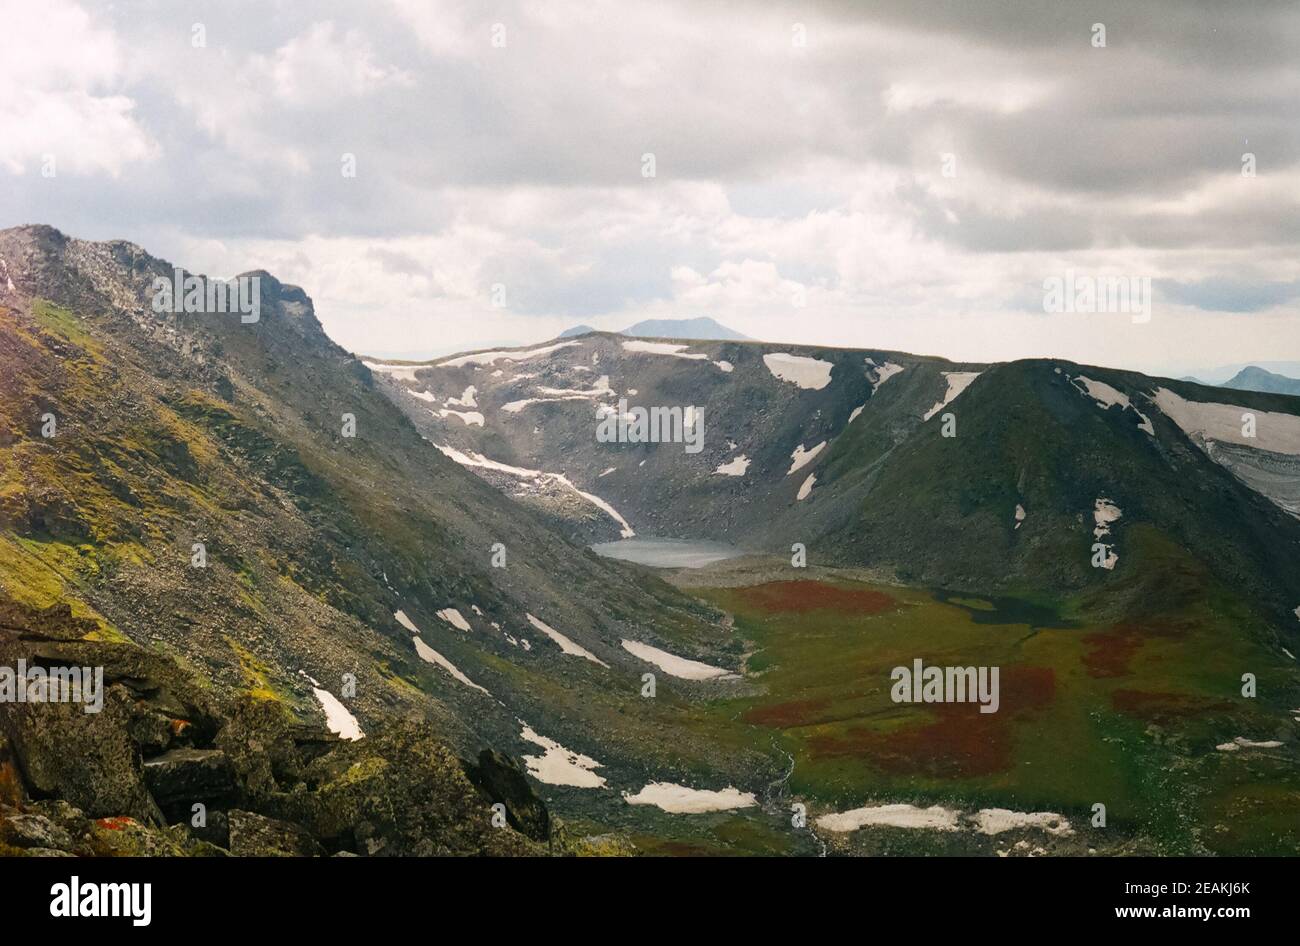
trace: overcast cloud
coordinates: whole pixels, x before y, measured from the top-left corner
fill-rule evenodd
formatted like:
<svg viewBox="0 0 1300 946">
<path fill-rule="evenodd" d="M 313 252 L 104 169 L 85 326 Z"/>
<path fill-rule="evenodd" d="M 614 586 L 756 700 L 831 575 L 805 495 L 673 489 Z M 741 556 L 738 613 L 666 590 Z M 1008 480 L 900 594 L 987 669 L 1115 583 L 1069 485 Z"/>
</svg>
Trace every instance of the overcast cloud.
<svg viewBox="0 0 1300 946">
<path fill-rule="evenodd" d="M 1176 374 L 1202 366 L 1300 356 L 1300 3 L 1175 0 L 1043 2 L 596 2 L 592 0 L 479 3 L 388 0 L 301 3 L 0 1 L 0 226 L 46 222 L 78 237 L 128 239 L 187 268 L 222 276 L 260 267 L 307 289 L 329 334 L 354 351 L 423 353 L 548 338 L 578 321 L 613 330 L 642 318 L 710 316 L 754 338 L 883 347 L 975 360 L 1047 355 Z M 1067 273 L 1151 276 L 1157 292 L 1151 320 L 1044 313 L 1042 280 Z M 1093 47 L 1093 23 L 1105 24 L 1106 47 Z M 355 155 L 356 177 L 342 175 L 343 154 Z M 1255 155 L 1256 176 L 1242 175 L 1243 154 Z M 645 153 L 655 155 L 655 177 L 642 176 Z M 505 308 L 493 306 L 493 285 L 505 286 Z M 46 155 L 55 156 L 56 176 L 42 175 Z"/>
</svg>

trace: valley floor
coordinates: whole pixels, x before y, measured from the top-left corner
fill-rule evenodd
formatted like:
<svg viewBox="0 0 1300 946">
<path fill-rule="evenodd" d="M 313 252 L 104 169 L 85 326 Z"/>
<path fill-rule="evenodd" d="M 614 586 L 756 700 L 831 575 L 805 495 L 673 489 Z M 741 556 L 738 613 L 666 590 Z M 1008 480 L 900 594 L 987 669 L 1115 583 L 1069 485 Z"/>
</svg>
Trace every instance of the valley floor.
<svg viewBox="0 0 1300 946">
<path fill-rule="evenodd" d="M 652 854 L 977 854 L 1007 856 L 1058 854 L 1300 854 L 1300 784 L 1296 732 L 1300 724 L 1294 663 L 1252 634 L 1235 633 L 1250 619 L 1229 601 L 1208 600 L 1198 607 L 1132 622 L 1097 621 L 1073 603 L 965 596 L 893 584 L 862 570 L 794 569 L 781 559 L 748 557 L 661 574 L 734 618 L 732 632 L 744 641 L 750 694 L 705 700 L 686 724 L 697 738 L 726 750 L 763 750 L 785 774 L 776 780 L 735 786 L 754 795 L 753 807 L 703 813 L 671 813 L 644 806 L 596 804 L 576 793 L 558 804 L 605 827 L 628 833 L 638 850 Z M 891 670 L 919 659 L 927 666 L 998 667 L 1001 705 L 984 714 L 975 703 L 898 703 L 891 698 Z M 1259 696 L 1242 696 L 1242 673 L 1256 674 Z M 719 774 L 700 771 L 699 784 L 715 784 Z"/>
</svg>

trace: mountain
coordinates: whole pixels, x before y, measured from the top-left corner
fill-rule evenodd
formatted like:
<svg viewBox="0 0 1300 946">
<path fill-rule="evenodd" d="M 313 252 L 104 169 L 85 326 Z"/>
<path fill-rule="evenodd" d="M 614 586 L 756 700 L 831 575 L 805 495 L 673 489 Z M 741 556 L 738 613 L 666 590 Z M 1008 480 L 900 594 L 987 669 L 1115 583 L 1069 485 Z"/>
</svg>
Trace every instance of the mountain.
<svg viewBox="0 0 1300 946">
<path fill-rule="evenodd" d="M 258 271 L 260 316 L 154 310 L 154 280 L 174 278 L 173 266 L 126 242 L 82 242 L 43 226 L 0 233 L 0 854 L 954 854 L 1272 854 L 1300 852 L 1297 705 L 1300 401 L 1279 395 L 1211 388 L 1052 359 L 972 365 L 898 352 L 719 341 L 647 340 L 600 332 L 523 348 L 493 348 L 416 363 L 357 358 L 328 339 L 305 292 Z M 747 554 L 697 568 L 652 568 L 597 556 L 587 545 L 630 535 L 724 542 Z M 14 701 L 6 691 L 15 668 L 103 667 L 101 708 Z M 979 699 L 898 697 L 895 679 L 918 661 L 995 681 Z M 666 439 L 628 443 L 639 409 L 656 409 Z"/>
<path fill-rule="evenodd" d="M 697 340 L 747 340 L 745 336 L 719 323 L 710 317 L 698 317 L 690 319 L 654 319 L 640 321 L 622 330 L 621 334 L 634 337 Z"/>
<path fill-rule="evenodd" d="M 484 351 L 391 371 L 373 364 L 385 391 L 430 441 L 584 541 L 610 540 L 629 530 L 649 535 L 703 538 L 776 553 L 797 537 L 830 563 L 889 567 L 901 576 L 952 587 L 1076 590 L 1096 581 L 1077 520 L 1092 517 L 1097 499 L 1108 498 L 1124 510 L 1122 531 L 1148 524 L 1181 546 L 1221 548 L 1212 559 L 1226 582 L 1240 569 L 1277 579 L 1258 593 L 1282 616 L 1300 604 L 1300 587 L 1275 554 L 1300 539 L 1300 407 L 1284 398 L 1223 392 L 1207 403 L 1203 387 L 1057 360 L 972 365 L 895 352 L 727 342 L 693 344 L 637 341 L 602 333 L 525 349 Z M 699 453 L 674 444 L 602 443 L 596 433 L 622 398 L 628 406 L 694 407 L 703 427 Z M 1256 438 L 1242 436 L 1240 415 L 1250 409 L 1260 418 Z M 958 426 L 953 438 L 941 436 L 941 414 L 952 406 Z M 538 478 L 558 474 L 571 486 L 538 489 Z M 570 487 L 600 501 L 571 502 Z M 1018 505 L 1027 512 L 1022 525 L 1014 517 Z"/>
<path fill-rule="evenodd" d="M 729 782 L 766 778 L 778 761 L 739 745 L 723 750 L 681 727 L 700 686 L 684 682 L 640 713 L 623 713 L 648 664 L 621 645 L 626 640 L 734 669 L 741 649 L 715 611 L 655 578 L 589 555 L 434 448 L 382 394 L 368 368 L 325 336 L 305 292 L 260 272 L 261 318 L 247 325 L 236 315 L 154 313 L 152 281 L 172 278 L 173 267 L 129 243 L 76 241 L 46 226 L 0 230 L 0 604 L 19 616 L 0 623 L 6 652 L 33 662 L 94 647 L 114 654 L 110 706 L 83 737 L 44 730 L 20 707 L 0 702 L 0 763 L 19 773 L 29 798 L 63 798 L 89 817 L 125 816 L 156 828 L 180 814 L 148 788 L 157 765 L 179 768 L 175 783 L 217 771 L 209 806 L 228 822 L 236 809 L 290 823 L 320 846 L 359 853 L 467 850 L 491 815 L 490 803 L 511 794 L 529 811 L 576 793 L 573 784 L 601 788 L 577 810 L 623 809 L 619 793 L 686 767 L 703 767 Z M 357 825 L 330 823 L 324 801 L 310 818 L 297 809 L 304 781 L 326 787 L 353 763 L 376 776 L 338 786 L 339 805 L 392 779 L 389 763 L 411 754 L 444 760 L 448 809 L 466 813 L 458 836 L 438 820 L 355 835 Z M 284 749 L 283 758 L 231 753 L 248 739 Z M 326 728 L 365 739 L 333 749 Z M 409 781 L 380 794 L 423 792 L 414 771 Z M 517 851 L 551 835 L 519 833 Z M 70 629 L 54 638 L 43 627 L 56 619 Z M 481 850 L 511 851 L 505 835 Z M 105 770 L 95 779 L 81 757 Z"/>
<path fill-rule="evenodd" d="M 969 852 L 967 834 L 893 841 L 888 829 L 861 830 L 862 819 L 891 817 L 863 799 L 939 805 L 962 827 L 974 798 L 1004 809 L 1053 812 L 1076 825 L 1098 798 L 1125 826 L 1119 834 L 1088 842 L 1167 852 L 1300 851 L 1300 826 L 1263 798 L 1300 798 L 1294 706 L 1300 705 L 1300 573 L 1300 402 L 1285 396 L 1221 389 L 1052 358 L 975 365 L 899 352 L 735 342 L 648 341 L 597 333 L 524 348 L 471 352 L 419 366 L 371 364 L 380 387 L 432 444 L 581 543 L 652 537 L 729 543 L 746 557 L 669 575 L 674 583 L 731 614 L 751 653 L 744 667 L 763 691 L 719 703 L 715 718 L 740 719 L 769 734 L 792 761 L 788 790 L 820 812 L 818 837 L 838 852 Z M 951 709 L 905 711 L 888 695 L 891 670 L 917 661 L 1000 667 L 1004 683 L 1001 710 L 981 719 Z M 639 410 L 658 410 L 672 436 L 660 442 L 622 442 L 608 433 L 635 429 Z M 1248 828 L 1216 833 L 1242 796 L 1261 799 Z M 1244 693 L 1244 674 L 1268 681 L 1268 697 Z"/>
<path fill-rule="evenodd" d="M 1254 366 L 1247 366 L 1220 386 L 1233 389 L 1292 395 L 1300 395 L 1300 380 L 1279 374 Z"/>
<path fill-rule="evenodd" d="M 708 317 L 689 319 L 666 319 L 644 320 L 626 328 L 616 334 L 644 338 L 662 338 L 696 340 L 748 340 L 746 337 Z M 584 323 L 564 330 L 557 338 L 572 338 L 598 331 Z"/>
</svg>

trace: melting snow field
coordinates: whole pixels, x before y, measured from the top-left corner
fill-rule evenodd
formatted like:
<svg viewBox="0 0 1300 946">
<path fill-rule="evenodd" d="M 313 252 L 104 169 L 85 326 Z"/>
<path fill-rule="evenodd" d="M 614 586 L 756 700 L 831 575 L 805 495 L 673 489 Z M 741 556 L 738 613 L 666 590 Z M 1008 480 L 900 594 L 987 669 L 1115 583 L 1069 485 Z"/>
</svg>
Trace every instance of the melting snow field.
<svg viewBox="0 0 1300 946">
<path fill-rule="evenodd" d="M 643 341 L 626 341 L 622 343 L 623 349 L 631 352 L 668 355 L 691 360 L 706 360 L 709 356 L 704 353 L 688 353 L 684 351 L 691 346 L 684 344 L 678 344 Z"/>
<path fill-rule="evenodd" d="M 1110 500 L 1106 498 L 1098 498 L 1095 503 L 1094 514 L 1094 538 L 1100 540 L 1111 534 L 1110 524 L 1121 518 L 1121 510 Z M 1113 570 L 1118 560 L 1118 554 L 1109 546 L 1106 550 L 1106 557 L 1101 565 L 1108 570 Z"/>
<path fill-rule="evenodd" d="M 323 688 L 314 680 L 309 677 L 313 687 L 313 691 L 326 716 L 327 728 L 344 740 L 355 741 L 365 737 L 356 717 L 331 693 Z"/>
<path fill-rule="evenodd" d="M 1108 384 L 1088 378 L 1080 375 L 1074 382 L 1082 382 L 1086 394 L 1094 400 L 1103 410 L 1115 405 L 1121 405 L 1125 410 L 1132 409 L 1141 420 L 1139 427 L 1149 435 L 1154 437 L 1155 433 L 1152 423 L 1149 418 L 1132 405 L 1128 396 Z"/>
<path fill-rule="evenodd" d="M 750 460 L 743 454 L 732 459 L 732 460 L 717 467 L 714 473 L 731 476 L 743 476 L 746 472 L 750 464 Z"/>
<path fill-rule="evenodd" d="M 363 361 L 362 363 L 373 372 L 387 374 L 398 380 L 416 381 L 415 371 L 428 367 L 427 365 L 395 365 L 378 362 Z"/>
<path fill-rule="evenodd" d="M 1279 748 L 1284 744 L 1278 740 L 1260 741 L 1254 741 L 1241 737 L 1236 737 L 1233 741 L 1221 744 L 1216 746 L 1217 751 L 1234 752 L 1239 751 L 1243 748 Z"/>
<path fill-rule="evenodd" d="M 961 812 L 936 805 L 928 808 L 921 808 L 908 804 L 888 804 L 854 809 L 840 813 L 825 814 L 816 819 L 816 825 L 832 832 L 849 832 L 868 826 L 883 826 L 944 831 L 955 831 L 963 828 Z M 1058 814 L 1047 812 L 1024 813 L 1000 808 L 981 809 L 967 821 L 979 834 L 994 835 L 1013 829 L 1030 828 L 1042 830 L 1050 834 L 1061 836 L 1074 834 L 1068 820 Z"/>
<path fill-rule="evenodd" d="M 970 384 L 979 376 L 980 372 L 942 372 L 948 386 L 945 397 L 928 410 L 923 416 L 923 421 L 927 421 L 963 393 Z"/>
<path fill-rule="evenodd" d="M 437 363 L 438 367 L 460 367 L 470 365 L 494 365 L 497 360 L 504 360 L 514 362 L 522 361 L 548 354 L 565 348 L 578 346 L 579 342 L 564 342 L 556 344 L 518 352 L 506 351 L 492 351 L 463 355 Z"/>
<path fill-rule="evenodd" d="M 624 792 L 623 797 L 630 805 L 653 805 L 666 812 L 689 814 L 733 810 L 757 806 L 757 799 L 753 793 L 742 792 L 732 786 L 719 791 L 694 789 L 673 783 L 655 782 L 646 785 L 635 796 Z"/>
<path fill-rule="evenodd" d="M 522 727 L 521 738 L 546 750 L 542 756 L 523 755 L 523 759 L 530 774 L 545 784 L 590 788 L 599 788 L 605 786 L 606 780 L 591 770 L 604 766 L 591 757 L 569 750 L 553 740 L 538 734 L 520 720 Z"/>
<path fill-rule="evenodd" d="M 438 450 L 456 462 L 464 466 L 487 469 L 526 479 L 548 479 L 559 484 L 572 491 L 607 514 L 621 526 L 620 533 L 623 538 L 630 538 L 636 535 L 628 522 L 607 502 L 594 494 L 580 490 L 562 474 L 547 473 L 542 471 L 516 467 L 494 461 L 471 451 L 465 453 L 450 446 L 434 444 Z"/>
<path fill-rule="evenodd" d="M 817 826 L 826 830 L 838 833 L 850 832 L 869 825 L 947 831 L 957 831 L 959 812 L 938 806 L 923 809 L 909 804 L 888 804 L 854 809 L 840 813 L 827 814 L 816 819 Z"/>
<path fill-rule="evenodd" d="M 418 636 L 419 630 L 404 612 L 400 610 L 393 614 L 399 624 L 416 636 L 413 639 L 414 646 L 419 657 L 425 661 L 439 666 L 448 672 L 454 679 L 463 684 L 486 694 L 491 695 L 486 689 L 472 681 L 461 672 L 454 664 L 428 645 Z"/>
<path fill-rule="evenodd" d="M 1100 539 L 1110 534 L 1110 524 L 1121 518 L 1122 513 L 1118 506 L 1106 498 L 1098 498 L 1095 503 L 1094 514 L 1095 527 L 1094 532 L 1094 537 Z"/>
<path fill-rule="evenodd" d="M 1189 401 L 1164 388 L 1159 388 L 1153 398 L 1160 410 L 1190 436 L 1197 435 L 1206 439 L 1252 447 L 1289 455 L 1300 455 L 1300 417 L 1285 413 L 1252 410 L 1239 406 L 1227 404 Z M 1243 434 L 1243 416 L 1248 412 L 1256 417 L 1256 437 L 1248 437 Z"/>
<path fill-rule="evenodd" d="M 443 408 L 436 411 L 430 410 L 430 413 L 435 415 L 442 419 L 452 416 L 458 417 L 466 426 L 484 426 L 484 416 L 481 412 L 474 411 L 462 412 L 447 408 Z"/>
<path fill-rule="evenodd" d="M 1059 814 L 1048 812 L 1023 813 L 999 808 L 981 809 L 974 817 L 978 832 L 988 835 L 994 835 L 1010 830 L 1021 828 L 1039 828 L 1051 834 L 1061 836 L 1073 834 L 1073 830 L 1068 820 Z"/>
<path fill-rule="evenodd" d="M 439 618 L 460 630 L 469 633 L 472 629 L 468 622 L 457 609 L 451 608 L 446 608 L 435 613 Z"/>
<path fill-rule="evenodd" d="M 738 675 L 724 669 L 681 657 L 643 643 L 625 639 L 621 641 L 622 647 L 636 657 L 658 667 L 666 673 L 678 678 L 696 681 L 718 679 L 739 679 Z"/>
<path fill-rule="evenodd" d="M 413 640 L 414 646 L 419 657 L 425 661 L 436 665 L 447 671 L 453 678 L 464 685 L 488 695 L 491 695 L 488 690 L 472 681 L 449 660 L 423 642 L 419 636 L 414 636 Z"/>
<path fill-rule="evenodd" d="M 565 654 L 582 657 L 607 669 L 609 665 L 584 648 L 531 614 L 526 614 L 526 619 L 537 629 L 554 641 Z"/>
<path fill-rule="evenodd" d="M 793 461 L 791 466 L 786 475 L 791 475 L 812 461 L 821 450 L 826 446 L 826 442 L 824 441 L 815 446 L 810 450 L 805 452 L 803 445 L 799 444 L 791 455 Z"/>
<path fill-rule="evenodd" d="M 903 366 L 888 362 L 886 362 L 874 369 L 875 379 L 872 383 L 872 391 L 873 395 L 877 392 L 880 387 L 888 380 L 904 370 Z"/>
<path fill-rule="evenodd" d="M 819 390 L 826 387 L 830 382 L 833 365 L 829 362 L 810 357 L 798 356 L 787 353 L 772 353 L 763 355 L 763 361 L 773 375 L 779 379 L 792 383 L 803 389 Z"/>
</svg>

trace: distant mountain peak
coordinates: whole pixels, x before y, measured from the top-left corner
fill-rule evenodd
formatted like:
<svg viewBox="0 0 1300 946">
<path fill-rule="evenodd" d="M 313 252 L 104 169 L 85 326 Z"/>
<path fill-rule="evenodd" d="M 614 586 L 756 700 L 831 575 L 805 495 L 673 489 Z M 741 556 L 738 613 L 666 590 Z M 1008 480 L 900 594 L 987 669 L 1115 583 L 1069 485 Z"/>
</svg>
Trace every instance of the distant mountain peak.
<svg viewBox="0 0 1300 946">
<path fill-rule="evenodd" d="M 654 319 L 640 321 L 616 333 L 637 338 L 668 338 L 701 341 L 716 341 L 727 340 L 750 341 L 753 340 L 709 317 L 699 317 L 686 319 Z M 560 332 L 559 338 L 570 338 L 601 331 L 586 324 L 579 324 Z"/>
<path fill-rule="evenodd" d="M 622 330 L 621 334 L 637 337 L 686 339 L 691 340 L 750 340 L 749 338 L 721 324 L 711 317 L 699 317 L 687 319 L 654 319 L 641 321 Z"/>
<path fill-rule="evenodd" d="M 1235 375 L 1220 386 L 1230 389 L 1293 395 L 1300 395 L 1300 380 L 1276 373 L 1254 365 L 1250 365 L 1243 368 Z"/>
</svg>

